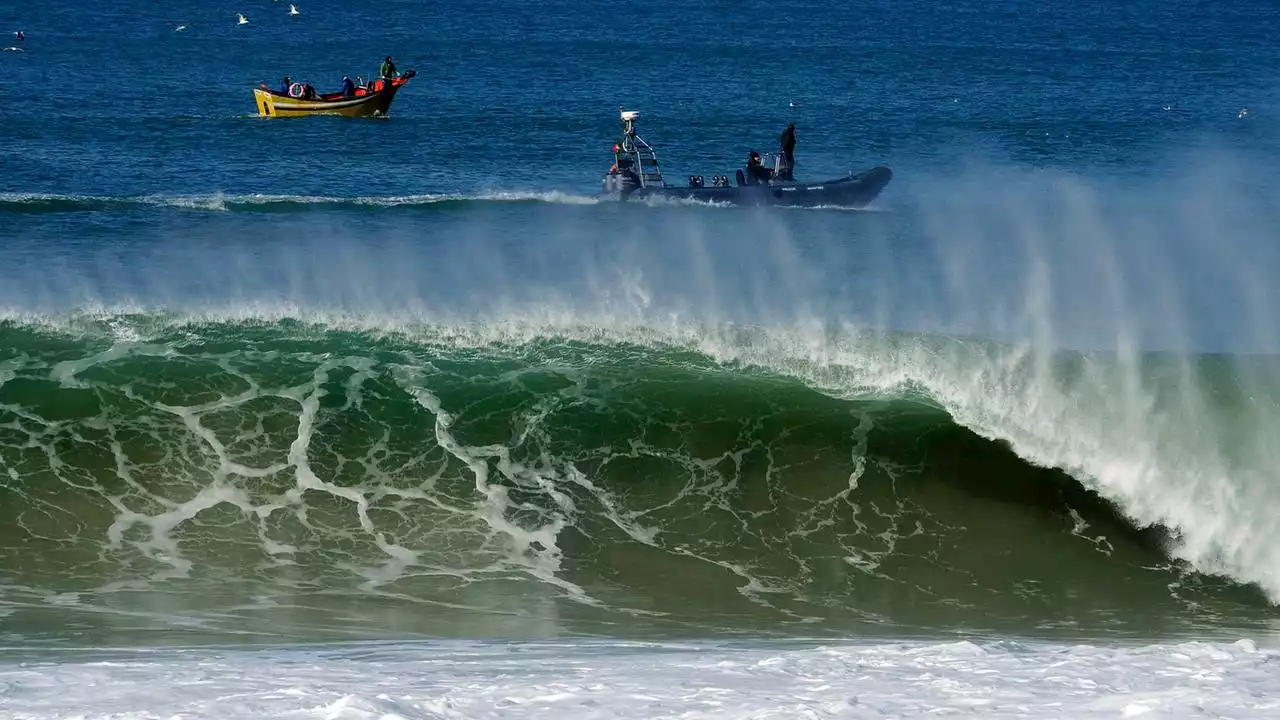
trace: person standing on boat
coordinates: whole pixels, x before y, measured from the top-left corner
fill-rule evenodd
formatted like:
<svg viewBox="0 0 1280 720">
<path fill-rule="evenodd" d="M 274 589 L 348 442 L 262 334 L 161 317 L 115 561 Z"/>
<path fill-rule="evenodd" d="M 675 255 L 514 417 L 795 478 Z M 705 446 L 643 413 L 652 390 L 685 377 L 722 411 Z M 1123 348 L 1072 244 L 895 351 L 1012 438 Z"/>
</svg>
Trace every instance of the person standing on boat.
<svg viewBox="0 0 1280 720">
<path fill-rule="evenodd" d="M 387 56 L 384 62 L 381 66 L 380 73 L 382 78 L 386 79 L 390 79 L 398 76 L 399 74 L 391 56 Z"/>
<path fill-rule="evenodd" d="M 342 81 L 342 93 L 344 97 L 353 97 L 355 94 L 355 85 L 349 76 L 343 76 Z"/>
<path fill-rule="evenodd" d="M 794 151 L 796 141 L 794 124 L 789 124 L 780 136 L 780 150 L 785 162 L 785 167 L 781 169 L 780 175 L 782 179 L 790 180 L 794 180 L 794 168 L 795 164 Z"/>
<path fill-rule="evenodd" d="M 292 83 L 291 77 L 286 75 L 283 79 L 282 84 L 280 90 L 281 95 L 289 96 Z"/>
</svg>

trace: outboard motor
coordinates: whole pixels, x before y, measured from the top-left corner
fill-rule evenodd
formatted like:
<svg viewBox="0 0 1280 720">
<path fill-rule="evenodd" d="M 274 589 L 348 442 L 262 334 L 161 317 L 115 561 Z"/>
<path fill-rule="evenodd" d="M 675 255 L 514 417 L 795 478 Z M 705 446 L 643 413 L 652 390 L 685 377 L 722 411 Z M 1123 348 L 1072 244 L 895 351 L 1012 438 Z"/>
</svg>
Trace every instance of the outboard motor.
<svg viewBox="0 0 1280 720">
<path fill-rule="evenodd" d="M 607 174 L 603 180 L 605 194 L 617 194 L 623 200 L 640 187 L 640 180 L 628 164 Z"/>
</svg>

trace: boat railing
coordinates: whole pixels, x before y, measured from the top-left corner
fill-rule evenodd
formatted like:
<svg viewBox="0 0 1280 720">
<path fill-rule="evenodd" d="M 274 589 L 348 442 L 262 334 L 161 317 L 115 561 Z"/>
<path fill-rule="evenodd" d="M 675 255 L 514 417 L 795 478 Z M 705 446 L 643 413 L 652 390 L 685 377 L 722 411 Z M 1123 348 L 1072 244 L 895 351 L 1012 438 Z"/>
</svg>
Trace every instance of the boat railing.
<svg viewBox="0 0 1280 720">
<path fill-rule="evenodd" d="M 766 168 L 771 168 L 776 176 L 781 176 L 788 168 L 788 164 L 784 155 L 780 152 L 766 152 L 761 154 L 762 163 Z"/>
<path fill-rule="evenodd" d="M 632 160 L 641 187 L 665 186 L 656 152 L 636 131 L 636 122 L 639 112 L 620 110 L 620 116 L 623 126 L 623 137 L 619 147 L 619 155 L 625 155 Z"/>
<path fill-rule="evenodd" d="M 632 160 L 642 187 L 656 186 L 661 187 L 665 186 L 656 152 L 642 137 L 632 131 L 624 136 L 623 140 L 620 144 L 620 154 L 629 156 Z"/>
</svg>

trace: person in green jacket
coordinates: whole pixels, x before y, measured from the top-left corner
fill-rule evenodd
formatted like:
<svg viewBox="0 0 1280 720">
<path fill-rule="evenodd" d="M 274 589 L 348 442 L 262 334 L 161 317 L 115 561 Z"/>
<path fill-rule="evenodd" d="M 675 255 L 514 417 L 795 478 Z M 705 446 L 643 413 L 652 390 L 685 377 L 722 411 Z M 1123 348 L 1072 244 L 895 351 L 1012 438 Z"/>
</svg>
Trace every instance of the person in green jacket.
<svg viewBox="0 0 1280 720">
<path fill-rule="evenodd" d="M 391 56 L 387 56 L 381 66 L 380 73 L 382 78 L 390 79 L 398 76 L 399 73 L 393 61 Z"/>
</svg>

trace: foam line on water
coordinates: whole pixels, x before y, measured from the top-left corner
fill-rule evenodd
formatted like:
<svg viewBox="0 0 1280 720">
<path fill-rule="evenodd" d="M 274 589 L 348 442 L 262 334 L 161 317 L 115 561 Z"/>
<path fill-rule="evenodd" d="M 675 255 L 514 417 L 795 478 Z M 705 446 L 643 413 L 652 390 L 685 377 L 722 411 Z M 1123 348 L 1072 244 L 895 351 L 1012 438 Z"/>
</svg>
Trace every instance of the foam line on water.
<svg viewBox="0 0 1280 720">
<path fill-rule="evenodd" d="M 0 212 L 100 211 L 136 207 L 150 207 L 223 212 L 237 210 L 265 212 L 310 206 L 385 208 L 428 206 L 446 203 L 483 202 L 504 203 L 540 203 L 566 205 L 591 205 L 599 202 L 598 198 L 557 191 L 492 190 L 472 194 L 458 193 L 433 193 L 379 196 L 338 196 L 316 195 L 207 193 L 209 194 L 108 196 L 44 193 L 0 193 Z"/>
<path fill-rule="evenodd" d="M 695 719 L 785 717 L 917 717 L 939 714 L 960 718 L 1027 720 L 1049 717 L 1096 719 L 1197 716 L 1212 713 L 1247 720 L 1273 717 L 1280 707 L 1272 692 L 1276 651 L 1243 639 L 1234 642 L 1104 647 L 971 642 L 864 645 L 728 645 L 589 642 L 380 644 L 227 653 L 204 650 L 107 652 L 80 659 L 0 664 L 0 681 L 10 689 L 0 699 L 0 709 L 9 716 L 40 720 L 67 717 L 173 717 L 236 720 L 266 717 L 297 717 L 357 720 L 568 717 L 610 720 L 668 717 Z M 84 714 L 87 701 L 97 714 Z"/>
</svg>

